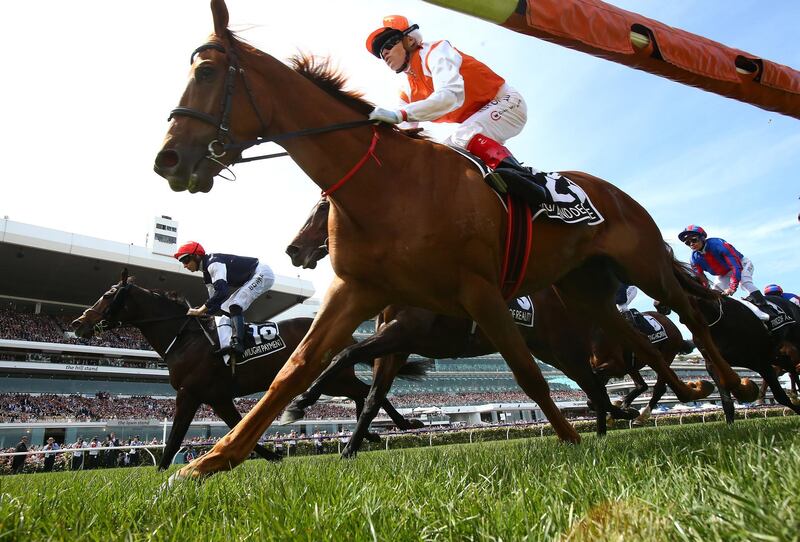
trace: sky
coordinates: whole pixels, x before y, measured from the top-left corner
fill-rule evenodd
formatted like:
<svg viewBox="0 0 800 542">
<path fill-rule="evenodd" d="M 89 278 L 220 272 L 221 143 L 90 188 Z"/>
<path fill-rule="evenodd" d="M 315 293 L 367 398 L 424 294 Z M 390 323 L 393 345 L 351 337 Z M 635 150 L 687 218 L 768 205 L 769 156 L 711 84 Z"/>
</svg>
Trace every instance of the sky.
<svg viewBox="0 0 800 542">
<path fill-rule="evenodd" d="M 800 292 L 800 121 L 515 33 L 492 24 L 415 0 L 356 0 L 293 2 L 229 0 L 230 27 L 253 45 L 281 59 L 300 51 L 332 57 L 348 77 L 349 88 L 363 90 L 367 99 L 385 107 L 396 106 L 400 78 L 364 50 L 364 39 L 387 14 L 400 13 L 419 25 L 426 40 L 445 39 L 487 64 L 524 95 L 528 104 L 528 123 L 523 133 L 507 143 L 519 159 L 541 170 L 582 170 L 608 180 L 629 193 L 649 211 L 670 242 L 686 224 L 701 224 L 711 236 L 724 237 L 754 262 L 756 284 L 779 283 L 788 291 Z M 155 215 L 168 215 L 179 221 L 179 241 L 199 240 L 208 250 L 258 256 L 278 273 L 310 280 L 321 297 L 334 275 L 326 259 L 316 270 L 297 270 L 283 252 L 318 198 L 319 190 L 289 158 L 237 165 L 235 183 L 218 179 L 210 194 L 173 193 L 151 167 L 168 126 L 166 119 L 186 86 L 190 54 L 213 30 L 207 1 L 181 0 L 135 2 L 30 0 L 4 4 L 3 48 L 6 67 L 0 90 L 3 114 L 0 147 L 8 152 L 0 181 L 0 214 L 13 220 L 143 246 Z M 800 70 L 800 2 L 732 0 L 614 0 L 615 5 Z M 633 306 L 648 311 L 651 304 L 641 295 Z M 453 127 L 439 125 L 432 132 L 443 138 Z M 688 259 L 688 248 L 675 243 L 677 256 Z M 258 152 L 278 151 L 265 145 Z"/>
</svg>

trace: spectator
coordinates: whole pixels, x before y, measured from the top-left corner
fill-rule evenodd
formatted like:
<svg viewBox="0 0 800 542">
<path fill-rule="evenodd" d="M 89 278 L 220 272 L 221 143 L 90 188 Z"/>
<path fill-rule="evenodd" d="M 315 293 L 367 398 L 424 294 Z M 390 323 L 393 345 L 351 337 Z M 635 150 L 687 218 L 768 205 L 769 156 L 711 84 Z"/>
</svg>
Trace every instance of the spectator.
<svg viewBox="0 0 800 542">
<path fill-rule="evenodd" d="M 99 465 L 99 449 L 101 445 L 97 437 L 93 437 L 88 447 L 92 449 L 88 452 L 88 457 L 89 461 L 85 468 L 88 469 L 96 469 Z"/>
<path fill-rule="evenodd" d="M 323 453 L 323 439 L 322 435 L 318 429 L 312 435 L 314 442 L 315 453 L 319 455 Z"/>
<path fill-rule="evenodd" d="M 56 443 L 53 437 L 48 437 L 46 446 L 43 448 L 51 453 L 45 453 L 44 458 L 44 472 L 51 472 L 53 469 L 55 463 L 56 455 L 55 451 L 60 449 L 59 443 Z"/>
<path fill-rule="evenodd" d="M 77 470 L 85 468 L 84 461 L 84 451 L 77 451 L 73 452 L 72 459 L 72 470 Z M 78 436 L 76 441 L 71 447 L 78 449 L 87 447 L 88 443 Z"/>
<path fill-rule="evenodd" d="M 29 456 L 23 455 L 13 456 L 12 465 L 12 472 L 16 474 L 22 472 L 27 458 Z M 28 436 L 22 435 L 20 442 L 16 446 L 14 451 L 18 453 L 24 452 L 28 452 Z"/>
</svg>

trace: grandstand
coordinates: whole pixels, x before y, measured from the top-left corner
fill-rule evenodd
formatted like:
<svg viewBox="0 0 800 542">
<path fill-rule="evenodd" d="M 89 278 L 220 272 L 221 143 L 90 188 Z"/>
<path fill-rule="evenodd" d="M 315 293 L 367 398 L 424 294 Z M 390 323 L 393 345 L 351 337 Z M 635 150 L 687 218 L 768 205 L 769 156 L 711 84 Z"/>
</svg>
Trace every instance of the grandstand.
<svg viewBox="0 0 800 542">
<path fill-rule="evenodd" d="M 157 217 L 149 247 L 141 247 L 3 220 L 0 224 L 0 319 L 0 448 L 16 442 L 22 432 L 28 433 L 32 444 L 41 444 L 51 435 L 59 442 L 72 442 L 79 436 L 88 438 L 113 432 L 120 438 L 160 439 L 173 413 L 175 390 L 171 387 L 164 363 L 135 330 L 119 329 L 86 340 L 74 337 L 68 324 L 117 280 L 121 269 L 126 266 L 142 286 L 178 291 L 199 304 L 207 295 L 202 282 L 170 257 L 177 239 L 177 223 L 166 217 Z M 433 359 L 427 377 L 417 381 L 397 380 L 389 397 L 404 415 L 421 418 L 430 423 L 454 423 L 475 424 L 534 420 L 542 417 L 537 405 L 521 392 L 502 358 L 498 354 L 469 359 Z M 319 307 L 310 282 L 278 275 L 271 293 L 256 301 L 245 316 L 252 321 L 314 315 Z M 312 408 L 296 429 L 309 434 L 319 429 L 334 432 L 354 425 L 355 413 L 352 403 L 336 398 L 324 398 L 324 402 Z M 586 414 L 585 398 L 570 380 L 554 368 L 538 362 L 560 407 L 574 414 Z M 203 438 L 220 436 L 228 430 L 208 409 L 200 410 L 187 437 Z M 694 380 L 705 374 L 703 363 L 683 359 L 677 367 L 679 376 Z M 375 333 L 374 321 L 366 321 L 354 333 L 358 340 Z M 624 381 L 608 385 L 612 394 L 623 394 L 632 384 Z M 241 399 L 238 407 L 244 412 L 256 401 L 254 397 Z M 357 375 L 367 382 L 371 378 L 368 368 L 358 366 Z M 651 385 L 655 375 L 645 370 L 645 377 Z M 387 419 L 379 417 L 375 423 L 389 425 Z M 674 396 L 668 395 L 665 402 L 675 402 Z"/>
</svg>

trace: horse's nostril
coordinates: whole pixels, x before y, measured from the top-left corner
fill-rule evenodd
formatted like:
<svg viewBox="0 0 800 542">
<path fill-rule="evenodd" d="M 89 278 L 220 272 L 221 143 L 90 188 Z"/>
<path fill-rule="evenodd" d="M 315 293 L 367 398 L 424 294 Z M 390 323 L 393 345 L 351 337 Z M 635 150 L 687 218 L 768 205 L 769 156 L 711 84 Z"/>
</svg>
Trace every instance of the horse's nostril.
<svg viewBox="0 0 800 542">
<path fill-rule="evenodd" d="M 290 256 L 291 257 L 293 257 L 299 253 L 299 247 L 298 247 L 294 245 L 288 245 L 286 249 L 286 254 Z"/>
<path fill-rule="evenodd" d="M 175 168 L 180 162 L 180 157 L 176 150 L 163 150 L 159 152 L 156 158 L 155 163 L 156 168 L 163 170 Z"/>
<path fill-rule="evenodd" d="M 81 322 L 80 321 L 76 319 L 70 323 L 70 325 L 73 330 L 76 330 L 81 324 Z"/>
</svg>

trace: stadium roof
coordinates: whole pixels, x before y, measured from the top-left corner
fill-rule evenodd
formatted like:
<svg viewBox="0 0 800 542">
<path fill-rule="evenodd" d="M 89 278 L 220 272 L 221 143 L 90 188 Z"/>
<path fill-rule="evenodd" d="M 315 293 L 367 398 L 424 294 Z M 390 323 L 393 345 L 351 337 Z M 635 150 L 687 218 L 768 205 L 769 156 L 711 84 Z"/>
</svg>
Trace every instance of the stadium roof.
<svg viewBox="0 0 800 542">
<path fill-rule="evenodd" d="M 122 269 L 127 266 L 130 274 L 137 276 L 137 284 L 147 288 L 174 290 L 183 294 L 195 305 L 199 305 L 209 296 L 200 277 L 183 269 L 180 263 L 170 257 L 154 254 L 144 247 L 75 234 L 3 219 L 0 225 L 0 295 L 44 302 L 90 306 L 112 285 L 118 282 Z M 312 283 L 306 280 L 277 275 L 274 286 L 268 294 L 256 300 L 244 316 L 250 321 L 265 321 L 308 298 L 315 292 Z"/>
</svg>

